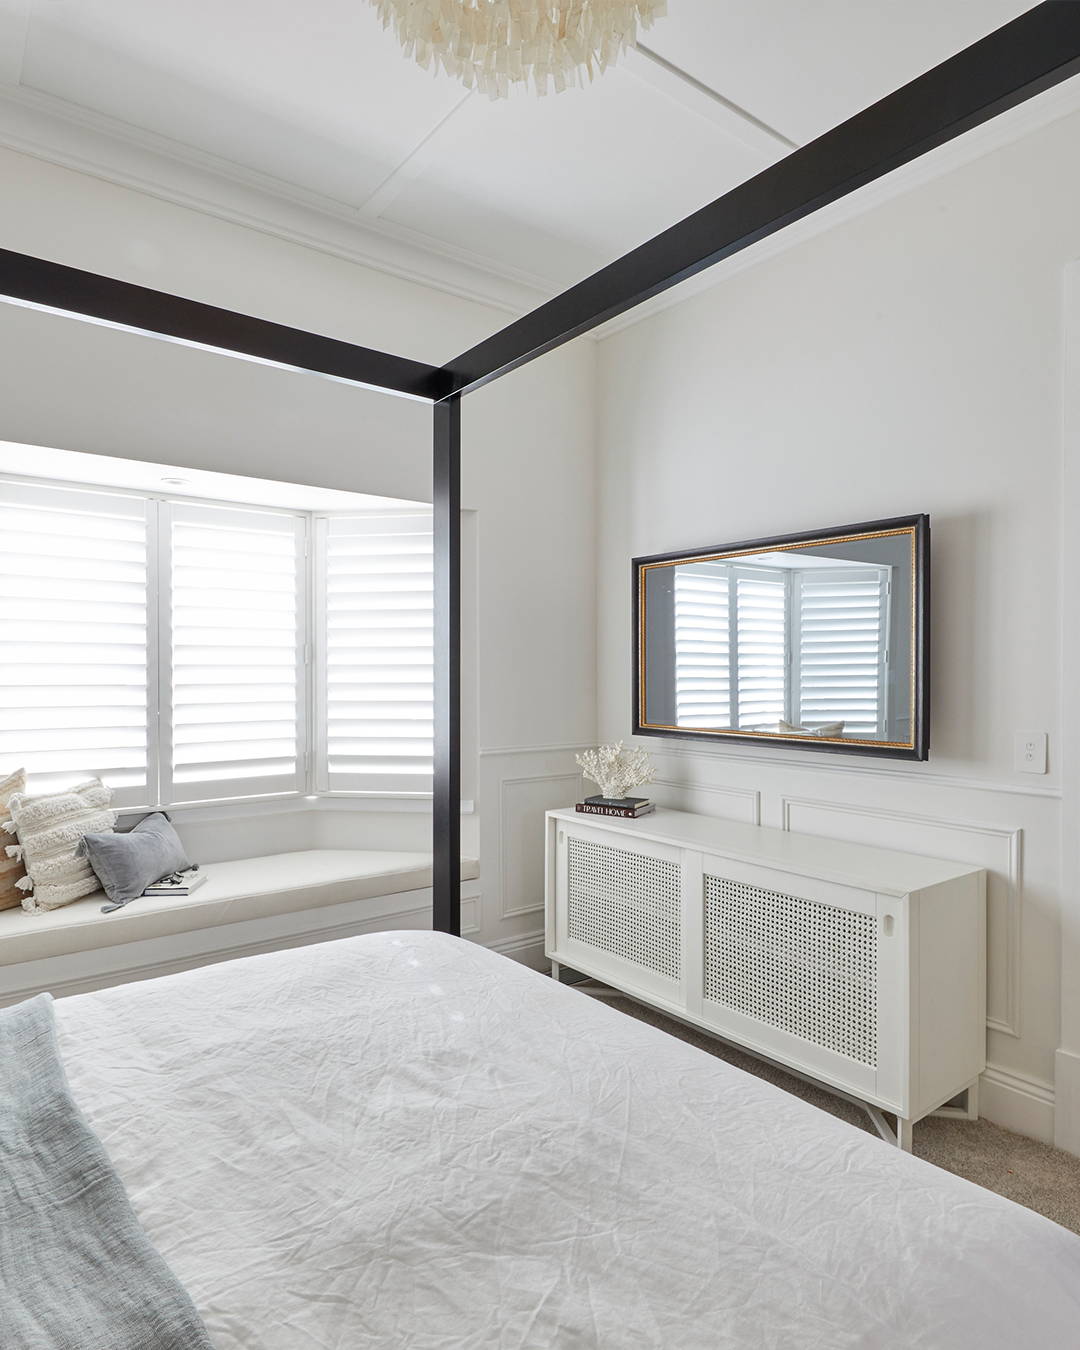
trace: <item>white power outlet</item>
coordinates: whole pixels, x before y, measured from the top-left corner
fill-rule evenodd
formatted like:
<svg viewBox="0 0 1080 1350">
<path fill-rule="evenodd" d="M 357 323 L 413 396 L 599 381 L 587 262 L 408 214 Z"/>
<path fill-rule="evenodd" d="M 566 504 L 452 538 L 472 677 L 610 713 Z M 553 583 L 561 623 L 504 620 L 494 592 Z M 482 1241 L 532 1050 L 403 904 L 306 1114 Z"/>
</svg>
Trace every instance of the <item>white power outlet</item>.
<svg viewBox="0 0 1080 1350">
<path fill-rule="evenodd" d="M 1014 739 L 1014 758 L 1016 771 L 1037 774 L 1047 773 L 1048 737 L 1046 732 L 1016 732 Z"/>
</svg>

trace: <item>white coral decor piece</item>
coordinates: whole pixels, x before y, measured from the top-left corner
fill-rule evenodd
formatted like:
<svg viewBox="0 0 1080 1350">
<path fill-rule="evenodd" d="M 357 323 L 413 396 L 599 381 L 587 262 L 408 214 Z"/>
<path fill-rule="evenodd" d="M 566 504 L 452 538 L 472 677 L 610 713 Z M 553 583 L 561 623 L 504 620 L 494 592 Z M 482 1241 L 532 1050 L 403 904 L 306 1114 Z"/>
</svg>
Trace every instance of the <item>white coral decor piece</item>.
<svg viewBox="0 0 1080 1350">
<path fill-rule="evenodd" d="M 647 752 L 639 749 L 624 749 L 621 741 L 616 743 L 604 745 L 575 757 L 586 778 L 598 785 L 602 796 L 613 799 L 623 799 L 630 795 L 631 790 L 652 781 L 652 766 Z"/>
</svg>

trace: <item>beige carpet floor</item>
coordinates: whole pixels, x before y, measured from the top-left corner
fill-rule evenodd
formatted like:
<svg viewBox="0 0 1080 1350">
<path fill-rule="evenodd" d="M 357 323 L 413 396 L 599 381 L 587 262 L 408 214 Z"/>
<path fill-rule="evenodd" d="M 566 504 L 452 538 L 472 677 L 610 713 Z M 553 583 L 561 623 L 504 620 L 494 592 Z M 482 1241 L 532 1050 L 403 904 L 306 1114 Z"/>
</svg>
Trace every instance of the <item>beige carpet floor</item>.
<svg viewBox="0 0 1080 1350">
<path fill-rule="evenodd" d="M 973 1122 L 930 1117 L 914 1126 L 914 1154 L 1032 1209 L 1080 1234 L 1080 1158 L 981 1120 Z M 611 997 L 609 991 L 590 982 L 576 986 L 585 993 L 605 994 L 604 1001 L 620 1011 L 659 1028 L 874 1134 L 874 1127 L 863 1110 L 819 1088 L 811 1086 L 724 1043 L 622 996 Z"/>
</svg>

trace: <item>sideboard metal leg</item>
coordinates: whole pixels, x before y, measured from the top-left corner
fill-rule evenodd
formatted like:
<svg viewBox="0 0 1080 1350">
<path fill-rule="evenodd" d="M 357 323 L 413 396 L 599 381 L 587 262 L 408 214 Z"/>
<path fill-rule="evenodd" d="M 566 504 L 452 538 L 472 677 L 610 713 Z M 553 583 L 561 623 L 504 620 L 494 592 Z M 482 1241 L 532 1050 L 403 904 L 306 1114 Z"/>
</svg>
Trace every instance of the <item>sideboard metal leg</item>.
<svg viewBox="0 0 1080 1350">
<path fill-rule="evenodd" d="M 558 962 L 552 959 L 550 971 L 551 978 L 557 982 L 560 980 L 560 966 Z"/>
<path fill-rule="evenodd" d="M 897 1117 L 897 1145 L 903 1151 L 912 1153 L 913 1139 L 913 1131 L 914 1121 Z"/>
</svg>

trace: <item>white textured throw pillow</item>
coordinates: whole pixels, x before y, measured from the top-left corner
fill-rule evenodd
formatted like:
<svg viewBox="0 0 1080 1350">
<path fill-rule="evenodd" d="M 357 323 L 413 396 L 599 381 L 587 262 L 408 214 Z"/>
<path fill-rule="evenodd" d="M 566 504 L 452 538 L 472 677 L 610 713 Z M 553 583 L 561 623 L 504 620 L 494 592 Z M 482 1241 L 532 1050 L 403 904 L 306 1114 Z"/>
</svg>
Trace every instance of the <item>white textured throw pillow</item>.
<svg viewBox="0 0 1080 1350">
<path fill-rule="evenodd" d="M 2 828 L 18 835 L 18 844 L 7 847 L 8 856 L 23 859 L 28 876 L 17 885 L 24 893 L 22 900 L 23 908 L 33 913 L 59 908 L 100 889 L 100 884 L 87 859 L 75 856 L 84 834 L 107 832 L 114 828 L 117 814 L 110 809 L 111 791 L 96 777 L 65 792 L 36 796 L 16 793 L 9 802 L 12 820 Z"/>
<path fill-rule="evenodd" d="M 8 858 L 2 845 L 4 841 L 0 840 L 0 910 L 20 906 L 22 899 L 22 893 L 16 884 L 26 875 L 23 863 L 17 858 Z M 26 772 L 20 768 L 0 782 L 0 828 L 11 819 L 9 807 L 10 798 L 17 793 L 24 793 L 26 786 Z"/>
</svg>

